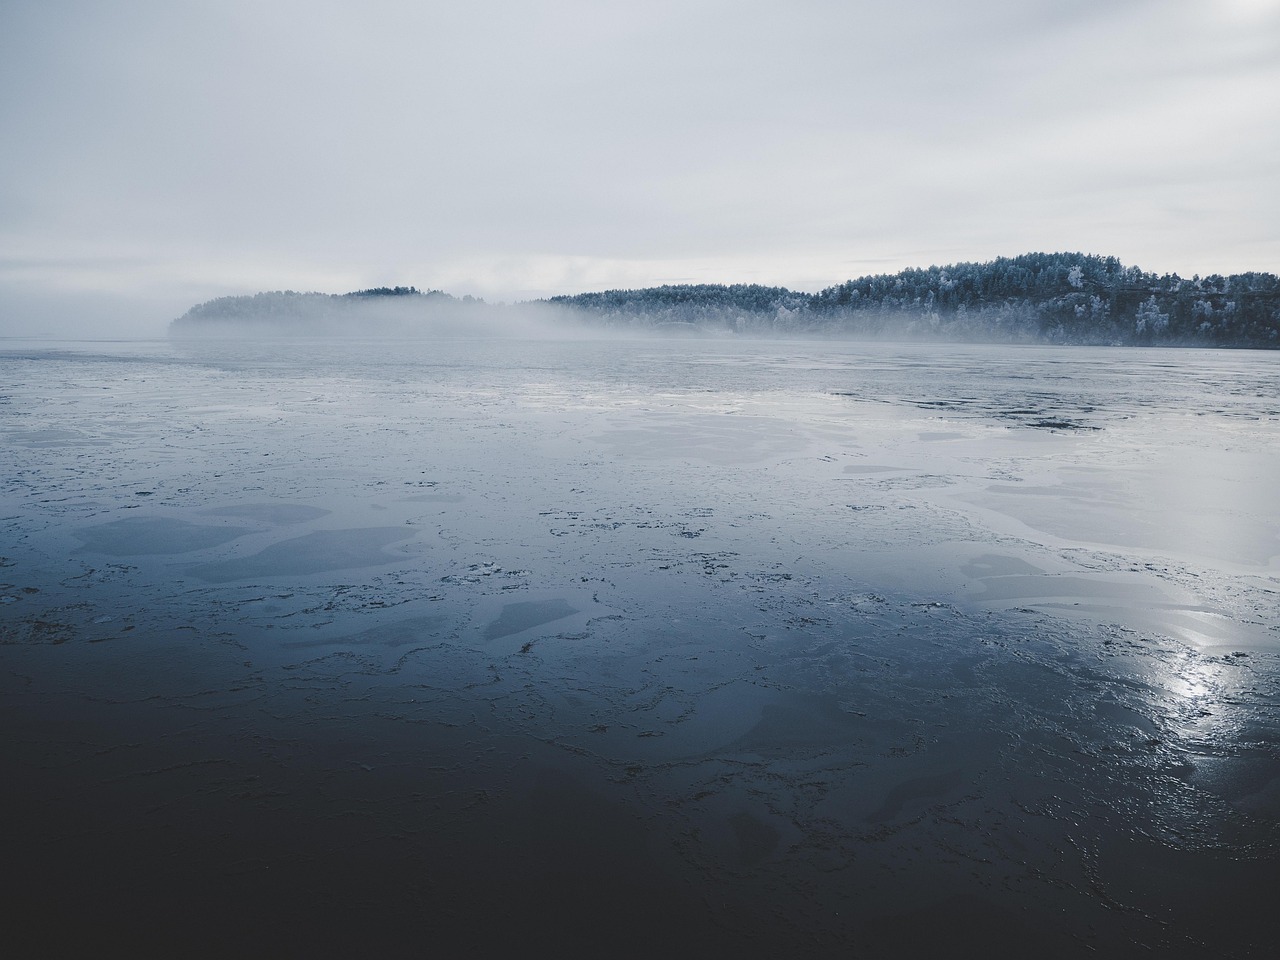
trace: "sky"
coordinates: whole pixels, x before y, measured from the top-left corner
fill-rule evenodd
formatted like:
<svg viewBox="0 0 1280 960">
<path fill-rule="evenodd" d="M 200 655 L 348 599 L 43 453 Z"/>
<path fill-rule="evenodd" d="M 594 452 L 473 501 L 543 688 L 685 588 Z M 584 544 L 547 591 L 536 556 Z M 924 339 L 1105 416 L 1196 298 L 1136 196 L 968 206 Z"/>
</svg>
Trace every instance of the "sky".
<svg viewBox="0 0 1280 960">
<path fill-rule="evenodd" d="M 359 0 L 0 0 L 0 336 L 156 334 L 191 305 L 219 296 L 282 289 L 336 291 L 408 284 L 507 302 L 592 290 L 676 283 L 763 283 L 812 292 L 860 275 L 1042 251 L 1096 252 L 1160 273 L 1280 272 L 1280 0 L 652 0 L 644 4 L 579 0 Z"/>
</svg>

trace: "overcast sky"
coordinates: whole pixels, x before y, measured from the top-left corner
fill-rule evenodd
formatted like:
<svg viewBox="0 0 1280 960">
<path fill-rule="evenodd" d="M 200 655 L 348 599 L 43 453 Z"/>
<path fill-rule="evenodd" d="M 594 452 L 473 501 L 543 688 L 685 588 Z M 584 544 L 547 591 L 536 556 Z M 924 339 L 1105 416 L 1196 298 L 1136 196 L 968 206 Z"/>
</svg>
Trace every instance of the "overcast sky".
<svg viewBox="0 0 1280 960">
<path fill-rule="evenodd" d="M 156 332 L 190 305 L 219 295 L 286 288 L 332 292 L 396 283 L 508 301 L 596 289 L 688 282 L 759 282 L 813 291 L 858 275 L 1043 250 L 1103 253 L 1156 272 L 1280 272 L 1280 0 L 789 0 L 785 2 L 521 0 L 491 2 L 268 0 L 0 0 L 0 335 L 84 329 Z"/>
</svg>

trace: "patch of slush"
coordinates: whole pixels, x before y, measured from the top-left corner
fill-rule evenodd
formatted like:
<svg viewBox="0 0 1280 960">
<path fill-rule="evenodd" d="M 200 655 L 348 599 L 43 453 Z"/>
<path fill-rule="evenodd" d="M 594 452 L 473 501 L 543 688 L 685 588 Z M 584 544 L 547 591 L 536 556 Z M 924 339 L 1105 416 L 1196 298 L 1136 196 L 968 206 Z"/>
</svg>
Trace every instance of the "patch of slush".
<svg viewBox="0 0 1280 960">
<path fill-rule="evenodd" d="M 273 544 L 254 554 L 245 557 L 197 565 L 188 569 L 191 574 L 208 582 L 217 583 L 266 577 L 296 577 L 393 563 L 404 558 L 388 554 L 385 549 L 388 545 L 414 537 L 414 532 L 401 527 L 369 527 L 355 529 L 318 531 Z"/>
<path fill-rule="evenodd" d="M 504 605 L 501 615 L 484 628 L 483 637 L 485 641 L 495 640 L 551 623 L 574 615 L 580 612 L 563 599 L 558 598 L 547 600 L 514 602 Z"/>
<path fill-rule="evenodd" d="M 329 511 L 305 504 L 283 503 L 245 503 L 205 509 L 201 513 L 212 516 L 227 516 L 241 518 L 276 525 L 287 525 L 308 522 L 328 515 Z"/>
<path fill-rule="evenodd" d="M 134 556 L 178 554 L 208 549 L 231 541 L 253 531 L 247 528 L 198 524 L 171 517 L 127 517 L 122 519 L 76 531 L 75 536 L 81 540 L 85 551 L 119 557 Z"/>
</svg>

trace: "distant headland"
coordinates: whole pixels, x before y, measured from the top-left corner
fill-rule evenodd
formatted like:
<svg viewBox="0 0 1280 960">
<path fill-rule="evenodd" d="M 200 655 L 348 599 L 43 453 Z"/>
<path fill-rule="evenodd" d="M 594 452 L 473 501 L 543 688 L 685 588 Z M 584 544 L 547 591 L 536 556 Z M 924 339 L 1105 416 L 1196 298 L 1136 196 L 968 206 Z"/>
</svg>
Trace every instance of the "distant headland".
<svg viewBox="0 0 1280 960">
<path fill-rule="evenodd" d="M 193 307 L 170 325 L 174 337 L 243 335 L 497 335 L 549 330 L 667 335 L 787 337 L 1100 345 L 1158 345 L 1280 349 L 1280 277 L 1267 273 L 1183 277 L 1148 273 L 1109 257 L 1072 253 L 1031 253 L 987 262 L 934 266 L 849 280 L 813 294 L 751 284 L 680 285 L 568 295 L 508 305 L 411 287 L 383 287 L 343 294 L 280 291 L 218 298 Z"/>
</svg>

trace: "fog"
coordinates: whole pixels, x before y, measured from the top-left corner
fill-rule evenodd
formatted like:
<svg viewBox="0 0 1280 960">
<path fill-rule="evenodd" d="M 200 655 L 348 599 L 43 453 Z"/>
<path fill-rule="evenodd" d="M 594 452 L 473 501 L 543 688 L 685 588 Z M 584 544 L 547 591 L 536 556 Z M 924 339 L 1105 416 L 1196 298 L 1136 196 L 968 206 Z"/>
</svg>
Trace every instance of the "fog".
<svg viewBox="0 0 1280 960">
<path fill-rule="evenodd" d="M 379 342 L 412 339 L 502 338 L 531 339 L 604 336 L 608 332 L 585 315 L 549 303 L 493 304 L 434 293 L 399 296 L 335 296 L 287 292 L 214 301 L 189 311 L 169 325 L 169 335 L 182 340 L 222 340 L 336 337 L 364 341 L 375 350 Z"/>
</svg>

